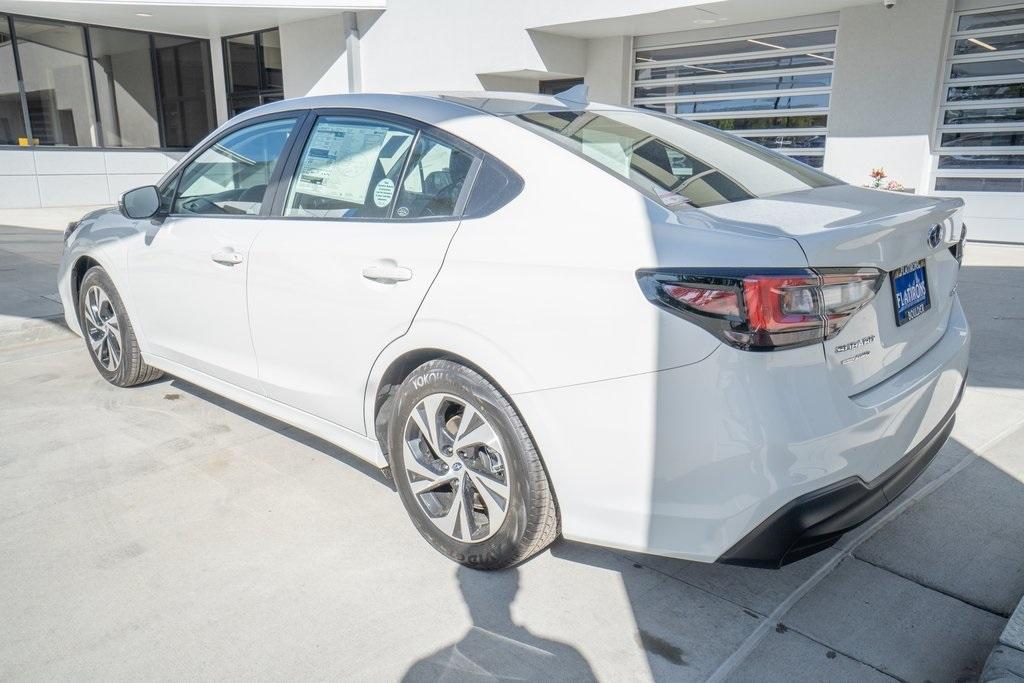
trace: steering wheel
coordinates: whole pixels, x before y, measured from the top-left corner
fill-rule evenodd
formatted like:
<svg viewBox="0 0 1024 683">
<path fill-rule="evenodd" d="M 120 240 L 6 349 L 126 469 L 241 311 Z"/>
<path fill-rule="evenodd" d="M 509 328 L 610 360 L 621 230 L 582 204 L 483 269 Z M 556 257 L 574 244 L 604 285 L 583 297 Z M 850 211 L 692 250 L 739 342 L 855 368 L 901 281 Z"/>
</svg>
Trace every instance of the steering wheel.
<svg viewBox="0 0 1024 683">
<path fill-rule="evenodd" d="M 227 214 L 231 213 L 224 208 L 203 196 L 198 196 L 187 200 L 182 203 L 182 207 L 190 213 L 203 214 Z"/>
</svg>

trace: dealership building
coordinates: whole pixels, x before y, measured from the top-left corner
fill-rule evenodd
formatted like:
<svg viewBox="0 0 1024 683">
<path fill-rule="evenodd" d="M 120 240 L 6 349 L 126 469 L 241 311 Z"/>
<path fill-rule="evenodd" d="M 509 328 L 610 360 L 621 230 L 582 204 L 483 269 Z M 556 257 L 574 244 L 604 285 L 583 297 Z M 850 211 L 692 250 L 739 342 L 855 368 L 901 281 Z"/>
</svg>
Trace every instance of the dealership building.
<svg viewBox="0 0 1024 683">
<path fill-rule="evenodd" d="M 488 90 L 553 93 L 584 82 L 593 101 L 649 108 L 732 131 L 854 184 L 870 184 L 872 169 L 885 169 L 883 184 L 919 193 L 964 197 L 972 239 L 1024 243 L 1024 3 L 1001 0 L 457 0 L 256 0 L 164 1 L 0 0 L 0 208 L 110 204 L 126 189 L 155 181 L 191 146 L 236 113 L 290 96 L 368 91 Z"/>
</svg>

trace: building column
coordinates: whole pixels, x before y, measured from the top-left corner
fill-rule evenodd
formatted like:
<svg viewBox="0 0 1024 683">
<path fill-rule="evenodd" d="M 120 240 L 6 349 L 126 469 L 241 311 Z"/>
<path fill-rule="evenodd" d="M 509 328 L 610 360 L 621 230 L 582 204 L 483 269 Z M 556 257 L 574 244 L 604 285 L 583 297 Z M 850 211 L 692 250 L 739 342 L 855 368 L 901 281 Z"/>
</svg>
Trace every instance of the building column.
<svg viewBox="0 0 1024 683">
<path fill-rule="evenodd" d="M 933 134 L 953 0 L 897 0 L 895 7 L 890 10 L 877 3 L 840 9 L 835 69 L 831 96 L 824 170 L 854 185 L 868 184 L 871 169 L 882 167 L 891 178 L 919 192 L 928 192 L 932 163 L 931 139 Z"/>
</svg>

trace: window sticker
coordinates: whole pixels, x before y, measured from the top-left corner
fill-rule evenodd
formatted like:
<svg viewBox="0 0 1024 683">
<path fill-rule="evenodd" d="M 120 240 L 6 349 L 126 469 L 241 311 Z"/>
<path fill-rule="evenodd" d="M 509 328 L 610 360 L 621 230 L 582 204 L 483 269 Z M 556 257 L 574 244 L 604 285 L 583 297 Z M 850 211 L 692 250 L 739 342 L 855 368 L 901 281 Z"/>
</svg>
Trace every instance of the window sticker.
<svg viewBox="0 0 1024 683">
<path fill-rule="evenodd" d="M 360 204 L 364 202 L 377 158 L 388 130 L 384 127 L 325 122 L 318 125 L 310 140 L 300 174 L 296 181 L 295 190 L 300 193 Z"/>
<path fill-rule="evenodd" d="M 395 184 L 390 178 L 384 178 L 377 183 L 373 193 L 373 199 L 375 206 L 383 208 L 389 204 L 394 194 Z"/>
</svg>

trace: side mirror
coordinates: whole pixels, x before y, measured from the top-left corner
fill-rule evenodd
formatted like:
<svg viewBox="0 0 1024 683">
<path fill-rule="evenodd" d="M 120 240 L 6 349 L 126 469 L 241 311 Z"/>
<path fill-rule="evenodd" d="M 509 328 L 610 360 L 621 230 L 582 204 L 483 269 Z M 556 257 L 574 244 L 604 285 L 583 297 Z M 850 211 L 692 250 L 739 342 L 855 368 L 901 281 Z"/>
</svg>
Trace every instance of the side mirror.
<svg viewBox="0 0 1024 683">
<path fill-rule="evenodd" d="M 130 190 L 122 195 L 119 201 L 119 209 L 124 216 L 133 219 L 143 219 L 151 217 L 157 213 L 160 208 L 160 197 L 158 189 L 154 186 L 150 185 Z"/>
</svg>

